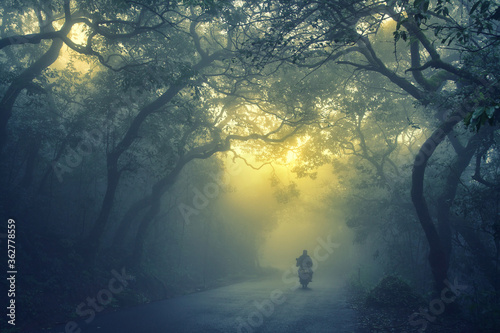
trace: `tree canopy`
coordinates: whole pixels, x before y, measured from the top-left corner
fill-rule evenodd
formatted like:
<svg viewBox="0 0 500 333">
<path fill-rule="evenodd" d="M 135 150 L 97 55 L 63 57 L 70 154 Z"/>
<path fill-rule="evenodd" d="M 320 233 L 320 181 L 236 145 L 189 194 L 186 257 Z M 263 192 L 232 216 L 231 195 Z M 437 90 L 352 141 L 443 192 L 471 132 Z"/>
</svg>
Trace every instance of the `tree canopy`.
<svg viewBox="0 0 500 333">
<path fill-rule="evenodd" d="M 51 247 L 42 245 L 44 236 L 63 235 L 57 250 L 67 249 L 77 271 L 106 266 L 108 261 L 127 263 L 139 270 L 143 267 L 145 285 L 154 285 L 158 273 L 150 262 L 159 254 L 166 255 L 170 264 L 187 260 L 184 275 L 216 276 L 225 264 L 236 271 L 258 266 L 259 248 L 267 232 L 277 225 L 280 216 L 256 197 L 263 211 L 231 204 L 231 186 L 217 185 L 216 206 L 203 207 L 212 192 L 192 188 L 195 183 L 212 184 L 215 176 L 227 171 L 231 160 L 253 170 L 271 169 L 269 187 L 282 208 L 301 197 L 298 179 L 316 179 L 319 170 L 328 165 L 334 173 L 325 201 L 345 216 L 345 224 L 355 232 L 357 242 L 373 242 L 383 250 L 384 265 L 420 282 L 431 274 L 435 292 L 440 293 L 452 273 L 474 270 L 498 296 L 499 283 L 498 153 L 500 102 L 500 4 L 493 0 L 317 0 L 219 1 L 211 0 L 167 1 L 147 0 L 129 1 L 99 0 L 85 1 L 7 0 L 0 10 L 0 153 L 1 215 L 27 221 L 26 261 L 46 262 Z M 186 235 L 190 218 L 208 220 L 200 232 Z M 208 272 L 201 255 L 224 258 Z M 287 165 L 295 180 L 282 180 L 278 168 Z M 170 243 L 168 249 L 156 246 L 157 242 Z"/>
</svg>

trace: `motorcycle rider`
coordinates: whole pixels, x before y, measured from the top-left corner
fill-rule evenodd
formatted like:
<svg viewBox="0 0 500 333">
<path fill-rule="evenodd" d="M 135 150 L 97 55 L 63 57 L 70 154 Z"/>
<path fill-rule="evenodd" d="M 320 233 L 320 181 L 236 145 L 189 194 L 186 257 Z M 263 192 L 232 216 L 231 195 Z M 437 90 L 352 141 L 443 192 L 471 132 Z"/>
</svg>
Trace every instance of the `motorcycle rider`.
<svg viewBox="0 0 500 333">
<path fill-rule="evenodd" d="M 312 282 L 313 271 L 312 270 L 313 263 L 311 257 L 307 254 L 307 250 L 303 250 L 303 254 L 298 258 L 296 258 L 296 267 L 302 268 L 310 273 L 310 281 Z"/>
</svg>

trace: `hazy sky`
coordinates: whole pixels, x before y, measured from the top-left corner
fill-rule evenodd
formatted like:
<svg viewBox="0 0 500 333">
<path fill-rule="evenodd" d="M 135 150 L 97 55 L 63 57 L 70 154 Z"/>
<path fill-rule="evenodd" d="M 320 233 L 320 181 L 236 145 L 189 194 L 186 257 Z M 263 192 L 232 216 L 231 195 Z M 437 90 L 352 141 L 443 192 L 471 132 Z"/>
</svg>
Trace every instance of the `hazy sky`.
<svg viewBox="0 0 500 333">
<path fill-rule="evenodd" d="M 235 188 L 234 192 L 226 194 L 228 204 L 232 205 L 236 210 L 264 216 L 270 227 L 260 248 L 260 255 L 259 259 L 261 266 L 272 266 L 282 269 L 286 269 L 295 264 L 295 258 L 301 255 L 303 249 L 307 249 L 313 258 L 315 249 L 321 245 L 321 240 L 328 243 L 328 236 L 340 246 L 332 253 L 327 253 L 323 248 L 318 252 L 322 258 L 327 254 L 327 259 L 320 263 L 321 266 L 333 265 L 339 267 L 345 264 L 339 262 L 340 257 L 344 262 L 346 253 L 351 251 L 351 231 L 346 228 L 343 214 L 329 195 L 337 181 L 329 165 L 319 168 L 317 179 L 305 178 L 297 179 L 290 170 L 294 163 L 283 166 L 273 164 L 273 168 L 269 166 L 265 166 L 258 171 L 246 166 L 241 162 L 236 162 L 241 164 L 238 174 L 231 177 L 231 185 Z M 300 195 L 292 198 L 286 203 L 278 203 L 274 195 L 276 188 L 271 186 L 270 179 L 274 169 L 276 175 L 283 185 L 288 185 L 291 181 L 296 182 Z M 225 162 L 228 167 L 233 162 Z"/>
</svg>

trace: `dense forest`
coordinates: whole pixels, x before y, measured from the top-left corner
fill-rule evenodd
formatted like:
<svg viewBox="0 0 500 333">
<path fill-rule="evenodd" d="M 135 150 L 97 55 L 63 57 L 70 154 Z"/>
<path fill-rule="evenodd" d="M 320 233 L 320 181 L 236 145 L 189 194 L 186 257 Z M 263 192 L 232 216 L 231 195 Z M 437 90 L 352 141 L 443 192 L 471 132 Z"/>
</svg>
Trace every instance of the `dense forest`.
<svg viewBox="0 0 500 333">
<path fill-rule="evenodd" d="M 1 332 L 27 332 L 83 317 L 77 306 L 90 295 L 95 295 L 117 274 L 126 288 L 105 297 L 113 298 L 96 312 L 107 312 L 268 276 L 290 266 L 306 245 L 312 254 L 318 238 L 329 235 L 338 245 L 325 268 L 332 280 L 342 280 L 363 332 L 498 332 L 500 325 L 500 3 L 496 0 L 219 0 L 84 0 L 3 0 L 0 9 L 0 197 L 2 264 L 7 275 L 0 285 L 9 299 L 1 303 L 4 310 L 15 300 L 15 316 L 1 314 Z M 395 327 L 393 305 L 402 324 Z"/>
</svg>

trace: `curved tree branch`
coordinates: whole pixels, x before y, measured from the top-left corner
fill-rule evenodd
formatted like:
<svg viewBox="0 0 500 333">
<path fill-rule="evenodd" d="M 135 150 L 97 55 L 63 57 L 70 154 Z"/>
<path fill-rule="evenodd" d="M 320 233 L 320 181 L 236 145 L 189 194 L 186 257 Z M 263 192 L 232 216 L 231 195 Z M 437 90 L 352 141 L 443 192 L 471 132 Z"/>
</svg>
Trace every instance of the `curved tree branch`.
<svg viewBox="0 0 500 333">
<path fill-rule="evenodd" d="M 427 163 L 437 147 L 453 129 L 453 128 L 461 119 L 459 112 L 455 112 L 448 120 L 443 122 L 422 145 L 416 157 L 413 165 L 412 176 L 411 197 L 421 225 L 423 229 L 430 247 L 429 260 L 433 275 L 436 289 L 438 291 L 442 290 L 447 274 L 449 262 L 443 242 L 435 226 L 428 207 L 427 202 L 424 196 L 424 180 Z"/>
</svg>

